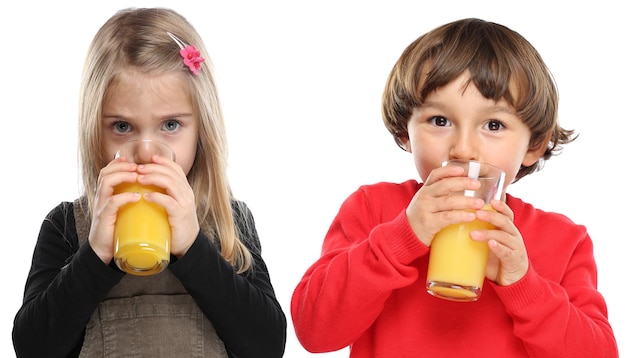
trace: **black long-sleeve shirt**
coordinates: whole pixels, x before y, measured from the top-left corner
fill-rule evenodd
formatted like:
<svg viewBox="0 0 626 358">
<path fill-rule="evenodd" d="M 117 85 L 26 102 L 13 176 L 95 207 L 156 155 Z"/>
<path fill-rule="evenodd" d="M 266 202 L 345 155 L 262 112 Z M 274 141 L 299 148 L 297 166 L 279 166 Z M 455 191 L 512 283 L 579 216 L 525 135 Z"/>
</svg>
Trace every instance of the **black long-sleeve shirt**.
<svg viewBox="0 0 626 358">
<path fill-rule="evenodd" d="M 52 210 L 43 222 L 34 251 L 31 267 L 26 283 L 23 304 L 15 316 L 13 332 L 13 344 L 18 357 L 77 357 L 81 347 L 87 322 L 98 305 L 125 274 L 116 268 L 114 264 L 105 265 L 87 243 L 79 246 L 72 203 L 64 202 Z M 236 218 L 246 218 L 248 235 L 242 239 L 253 256 L 253 269 L 242 275 L 236 273 L 232 266 L 222 257 L 217 246 L 201 232 L 184 257 L 178 260 L 173 256 L 168 268 L 181 282 L 215 328 L 231 357 L 283 357 L 286 340 L 286 317 L 274 293 L 266 265 L 261 255 L 261 246 L 250 211 L 241 201 L 233 205 Z"/>
</svg>

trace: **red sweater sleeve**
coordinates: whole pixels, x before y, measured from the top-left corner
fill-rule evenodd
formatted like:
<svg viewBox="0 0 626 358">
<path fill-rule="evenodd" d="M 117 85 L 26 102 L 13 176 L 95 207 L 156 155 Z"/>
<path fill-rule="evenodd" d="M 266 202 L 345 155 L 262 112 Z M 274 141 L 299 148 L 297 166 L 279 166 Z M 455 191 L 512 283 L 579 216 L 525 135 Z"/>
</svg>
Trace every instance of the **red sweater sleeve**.
<svg viewBox="0 0 626 358">
<path fill-rule="evenodd" d="M 526 276 L 514 285 L 503 287 L 492 284 L 493 288 L 502 301 L 508 314 L 512 317 L 514 325 L 514 333 L 523 341 L 527 351 L 533 357 L 541 357 L 554 356 L 556 351 L 567 357 L 618 357 L 617 346 L 609 321 L 606 303 L 597 289 L 597 269 L 593 253 L 592 241 L 583 225 L 576 225 L 564 216 L 553 213 L 546 213 L 510 196 L 507 202 L 514 212 L 516 219 L 515 224 L 523 235 L 532 266 Z"/>
<path fill-rule="evenodd" d="M 413 283 L 418 275 L 416 267 L 409 264 L 416 258 L 427 254 L 428 250 L 415 236 L 408 223 L 404 209 L 417 187 L 408 188 L 409 194 L 400 192 L 398 198 L 387 201 L 392 207 L 371 207 L 367 195 L 366 188 L 361 188 L 346 199 L 332 223 L 324 241 L 321 258 L 311 266 L 295 289 L 292 299 L 291 311 L 296 334 L 302 345 L 311 352 L 326 352 L 344 348 L 356 340 L 372 323 L 379 315 L 392 291 Z"/>
</svg>

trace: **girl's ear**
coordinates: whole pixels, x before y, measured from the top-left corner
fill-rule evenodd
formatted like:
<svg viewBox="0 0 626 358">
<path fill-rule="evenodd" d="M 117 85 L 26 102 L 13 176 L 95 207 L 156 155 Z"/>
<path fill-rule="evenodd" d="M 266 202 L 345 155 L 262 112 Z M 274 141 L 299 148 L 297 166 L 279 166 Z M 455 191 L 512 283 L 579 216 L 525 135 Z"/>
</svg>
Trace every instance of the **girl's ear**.
<svg viewBox="0 0 626 358">
<path fill-rule="evenodd" d="M 527 167 L 531 166 L 537 162 L 544 154 L 552 138 L 552 131 L 542 142 L 538 144 L 533 147 L 529 147 L 523 159 L 522 164 Z"/>
</svg>

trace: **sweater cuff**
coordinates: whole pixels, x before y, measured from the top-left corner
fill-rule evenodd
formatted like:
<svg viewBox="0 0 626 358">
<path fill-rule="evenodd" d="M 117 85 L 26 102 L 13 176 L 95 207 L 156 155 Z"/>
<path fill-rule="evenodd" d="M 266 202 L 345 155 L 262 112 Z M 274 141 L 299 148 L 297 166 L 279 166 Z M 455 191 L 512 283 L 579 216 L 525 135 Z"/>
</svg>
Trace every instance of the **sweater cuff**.
<svg viewBox="0 0 626 358">
<path fill-rule="evenodd" d="M 217 251 L 217 247 L 210 243 L 210 239 L 200 230 L 194 242 L 183 256 L 178 259 L 173 259 L 168 267 L 179 279 L 187 273 L 194 273 L 199 266 L 200 268 L 215 257 L 221 257 L 221 254 Z"/>
<path fill-rule="evenodd" d="M 500 286 L 493 282 L 489 281 L 497 295 L 498 295 L 505 304 L 508 312 L 513 313 L 524 310 L 529 305 L 536 301 L 541 294 L 541 278 L 537 272 L 533 269 L 532 265 L 530 265 L 527 273 L 520 281 L 508 286 Z"/>
<path fill-rule="evenodd" d="M 390 257 L 396 257 L 400 264 L 407 265 L 419 257 L 425 255 L 429 252 L 429 248 L 419 241 L 412 229 L 407 219 L 405 210 L 403 210 L 395 219 L 379 226 L 381 242 L 382 246 L 386 246 L 391 253 Z"/>
<path fill-rule="evenodd" d="M 119 269 L 113 260 L 107 265 L 100 259 L 91 246 L 88 243 L 80 246 L 75 258 L 75 259 L 79 261 L 81 266 L 92 275 L 96 276 L 103 281 L 114 284 L 120 281 L 125 274 L 126 273 Z"/>
</svg>

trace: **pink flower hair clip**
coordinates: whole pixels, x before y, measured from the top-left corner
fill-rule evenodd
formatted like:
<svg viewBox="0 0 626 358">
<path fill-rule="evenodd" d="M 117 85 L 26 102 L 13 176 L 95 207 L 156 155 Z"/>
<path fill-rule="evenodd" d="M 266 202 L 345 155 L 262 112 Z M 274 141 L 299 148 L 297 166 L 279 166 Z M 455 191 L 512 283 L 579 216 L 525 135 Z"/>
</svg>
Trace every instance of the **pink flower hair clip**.
<svg viewBox="0 0 626 358">
<path fill-rule="evenodd" d="M 202 64 L 205 60 L 195 46 L 185 44 L 185 43 L 172 33 L 168 32 L 167 33 L 176 43 L 180 48 L 180 54 L 183 58 L 184 63 L 190 70 L 193 74 L 197 76 Z"/>
</svg>

